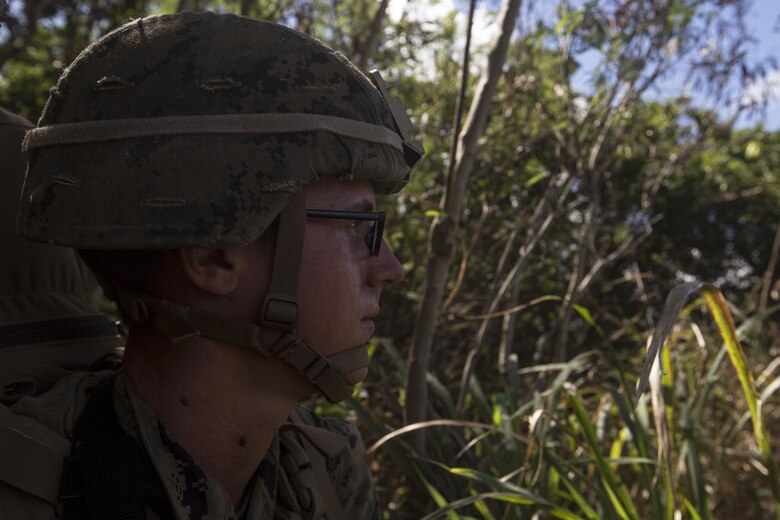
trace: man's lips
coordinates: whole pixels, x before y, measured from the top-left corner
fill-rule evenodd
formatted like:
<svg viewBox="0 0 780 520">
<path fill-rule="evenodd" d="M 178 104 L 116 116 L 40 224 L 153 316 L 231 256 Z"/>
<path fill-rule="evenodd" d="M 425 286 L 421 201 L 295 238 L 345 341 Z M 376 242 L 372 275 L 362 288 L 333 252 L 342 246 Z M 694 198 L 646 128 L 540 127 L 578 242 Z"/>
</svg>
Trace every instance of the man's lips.
<svg viewBox="0 0 780 520">
<path fill-rule="evenodd" d="M 370 328 L 370 332 L 372 336 L 376 328 L 374 320 L 379 314 L 379 307 L 366 314 L 361 320 L 361 324 L 366 326 Z"/>
<path fill-rule="evenodd" d="M 380 308 L 381 307 L 377 306 L 376 307 L 372 309 L 361 319 L 366 320 L 373 320 L 377 318 L 380 313 Z"/>
</svg>

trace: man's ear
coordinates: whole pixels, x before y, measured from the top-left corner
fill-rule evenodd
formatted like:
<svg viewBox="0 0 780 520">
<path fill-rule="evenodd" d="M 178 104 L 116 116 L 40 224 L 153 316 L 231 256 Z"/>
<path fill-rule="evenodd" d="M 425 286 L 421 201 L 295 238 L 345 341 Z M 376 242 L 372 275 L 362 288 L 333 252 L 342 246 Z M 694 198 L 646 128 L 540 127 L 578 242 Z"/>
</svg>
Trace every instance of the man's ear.
<svg viewBox="0 0 780 520">
<path fill-rule="evenodd" d="M 224 249 L 212 248 L 188 248 L 177 250 L 178 259 L 184 272 L 193 284 L 206 291 L 220 295 L 227 295 L 234 291 L 239 281 L 240 260 L 238 256 L 238 248 L 228 248 Z"/>
</svg>

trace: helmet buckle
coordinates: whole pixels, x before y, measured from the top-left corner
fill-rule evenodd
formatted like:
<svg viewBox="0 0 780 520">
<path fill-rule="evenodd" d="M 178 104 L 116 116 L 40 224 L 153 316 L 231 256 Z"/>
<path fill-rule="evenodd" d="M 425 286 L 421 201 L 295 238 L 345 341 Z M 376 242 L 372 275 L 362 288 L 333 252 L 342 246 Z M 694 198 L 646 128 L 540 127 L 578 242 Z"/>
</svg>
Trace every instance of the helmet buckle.
<svg viewBox="0 0 780 520">
<path fill-rule="evenodd" d="M 265 297 L 262 308 L 260 322 L 262 326 L 287 331 L 293 330 L 296 324 L 298 316 L 298 304 L 297 297 L 282 293 L 276 292 L 269 292 Z"/>
<path fill-rule="evenodd" d="M 319 382 L 320 377 L 324 371 L 328 369 L 329 365 L 325 359 L 318 357 L 310 364 L 303 370 L 303 374 L 307 377 L 307 379 L 313 382 Z"/>
</svg>

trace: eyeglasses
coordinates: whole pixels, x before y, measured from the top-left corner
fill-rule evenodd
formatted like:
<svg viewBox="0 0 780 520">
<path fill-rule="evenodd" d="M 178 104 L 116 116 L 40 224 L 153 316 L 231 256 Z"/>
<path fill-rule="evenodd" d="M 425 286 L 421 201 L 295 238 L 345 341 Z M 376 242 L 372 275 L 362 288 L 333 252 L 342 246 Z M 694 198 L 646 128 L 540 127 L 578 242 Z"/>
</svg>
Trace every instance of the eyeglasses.
<svg viewBox="0 0 780 520">
<path fill-rule="evenodd" d="M 382 243 L 385 219 L 385 212 L 353 211 L 321 210 L 309 209 L 305 211 L 307 217 L 318 218 L 326 218 L 347 220 L 368 221 L 374 222 L 371 230 L 365 237 L 365 241 L 372 255 L 379 256 L 380 248 Z"/>
</svg>

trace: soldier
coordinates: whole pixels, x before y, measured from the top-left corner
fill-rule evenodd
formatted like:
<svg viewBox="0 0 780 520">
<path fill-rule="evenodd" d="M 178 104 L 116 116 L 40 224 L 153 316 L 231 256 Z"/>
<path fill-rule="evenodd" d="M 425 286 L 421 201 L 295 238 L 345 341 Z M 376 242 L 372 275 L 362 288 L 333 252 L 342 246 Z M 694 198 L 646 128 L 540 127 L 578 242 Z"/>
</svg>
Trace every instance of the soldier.
<svg viewBox="0 0 780 520">
<path fill-rule="evenodd" d="M 0 468 L 0 516 L 17 514 L 34 504 L 41 518 L 378 518 L 379 514 L 362 444 L 355 428 L 346 422 L 321 418 L 295 404 L 316 390 L 337 403 L 368 373 L 366 343 L 373 333 L 382 288 L 403 278 L 402 268 L 382 238 L 384 213 L 376 211 L 375 195 L 394 192 L 404 184 L 423 149 L 409 138 L 409 119 L 377 75 L 369 80 L 342 56 L 313 39 L 282 26 L 231 15 L 185 13 L 146 18 L 125 25 L 87 48 L 60 78 L 36 127 L 24 141 L 31 154 L 18 223 L 25 238 L 77 247 L 130 326 L 123 371 L 65 377 L 46 395 L 21 400 L 13 406 L 18 456 L 5 455 Z"/>
<path fill-rule="evenodd" d="M 124 341 L 118 333 L 117 327 L 88 303 L 85 294 L 97 288 L 97 283 L 73 249 L 33 243 L 19 237 L 16 231 L 16 217 L 24 176 L 26 157 L 21 148 L 24 135 L 34 125 L 0 107 L 0 156 L 3 166 L 0 182 L 0 315 L 0 404 L 11 404 L 23 396 L 43 393 L 54 382 L 74 370 L 83 369 L 103 361 L 117 361 Z"/>
</svg>

